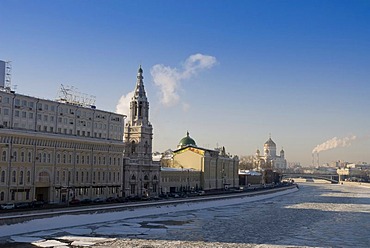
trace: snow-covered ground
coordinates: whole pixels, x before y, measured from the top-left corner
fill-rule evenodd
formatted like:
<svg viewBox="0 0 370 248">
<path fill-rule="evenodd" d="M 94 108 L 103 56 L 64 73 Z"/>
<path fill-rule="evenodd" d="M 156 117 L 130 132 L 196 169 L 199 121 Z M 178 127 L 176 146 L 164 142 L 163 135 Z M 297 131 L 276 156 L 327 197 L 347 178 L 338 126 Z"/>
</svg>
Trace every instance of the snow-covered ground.
<svg viewBox="0 0 370 248">
<path fill-rule="evenodd" d="M 60 247 L 83 246 L 106 247 L 258 247 L 369 247 L 370 241 L 369 231 L 370 225 L 370 191 L 364 188 L 341 185 L 321 184 L 301 184 L 299 192 L 294 189 L 274 194 L 198 203 L 190 203 L 156 207 L 151 207 L 119 212 L 93 214 L 69 215 L 37 220 L 6 226 L 0 226 L 0 235 L 5 240 L 18 242 L 31 243 L 40 247 Z"/>
</svg>

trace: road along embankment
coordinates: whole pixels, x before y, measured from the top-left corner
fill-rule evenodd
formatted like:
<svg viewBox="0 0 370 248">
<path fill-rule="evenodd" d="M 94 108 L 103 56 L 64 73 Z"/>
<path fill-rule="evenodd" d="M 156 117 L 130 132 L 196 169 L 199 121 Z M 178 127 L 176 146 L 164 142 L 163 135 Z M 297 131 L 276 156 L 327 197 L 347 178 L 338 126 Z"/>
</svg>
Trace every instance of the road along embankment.
<svg viewBox="0 0 370 248">
<path fill-rule="evenodd" d="M 140 203 L 120 204 L 112 206 L 103 205 L 85 208 L 78 208 L 40 211 L 36 213 L 29 212 L 27 213 L 17 213 L 14 215 L 0 216 L 1 230 L 0 237 L 25 233 L 32 231 L 39 231 L 98 223 L 127 219 L 151 215 L 164 214 L 181 211 L 195 210 L 215 207 L 219 207 L 262 200 L 287 194 L 297 191 L 296 185 L 278 188 L 268 189 L 252 192 L 243 192 L 232 194 L 217 195 L 191 198 L 174 200 L 170 200 Z"/>
</svg>

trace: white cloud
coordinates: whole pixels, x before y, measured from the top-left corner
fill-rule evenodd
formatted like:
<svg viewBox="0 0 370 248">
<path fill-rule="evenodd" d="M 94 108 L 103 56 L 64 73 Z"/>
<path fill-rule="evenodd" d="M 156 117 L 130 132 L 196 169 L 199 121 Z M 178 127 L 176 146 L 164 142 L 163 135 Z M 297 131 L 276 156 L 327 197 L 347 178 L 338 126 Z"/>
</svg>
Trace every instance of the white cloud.
<svg viewBox="0 0 370 248">
<path fill-rule="evenodd" d="M 200 54 L 199 53 L 190 56 L 186 59 L 184 63 L 180 69 L 176 68 L 172 68 L 168 66 L 161 64 L 154 65 L 151 70 L 151 74 L 153 78 L 154 84 L 160 89 L 161 95 L 161 103 L 167 107 L 176 105 L 179 102 L 180 98 L 178 91 L 181 89 L 181 80 L 188 79 L 206 69 L 213 67 L 217 62 L 216 58 L 212 56 Z M 188 103 L 187 106 L 185 109 L 188 109 Z"/>
<path fill-rule="evenodd" d="M 199 53 L 190 56 L 187 58 L 180 69 L 176 68 L 172 68 L 168 66 L 161 64 L 157 64 L 152 67 L 150 71 L 153 78 L 154 84 L 159 88 L 161 97 L 161 103 L 165 106 L 169 107 L 178 104 L 180 100 L 179 90 L 181 89 L 181 80 L 188 79 L 196 75 L 203 70 L 208 69 L 214 66 L 217 62 L 216 57 L 200 54 Z M 130 101 L 134 94 L 134 90 L 125 95 L 122 95 L 118 102 L 116 106 L 116 113 L 123 114 L 129 116 Z M 187 111 L 191 106 L 187 103 L 182 103 L 183 110 Z"/>
<path fill-rule="evenodd" d="M 152 67 L 151 72 L 155 85 L 159 87 L 161 92 L 161 98 L 162 96 L 161 102 L 163 105 L 168 106 L 175 104 L 179 101 L 179 96 L 177 92 L 177 91 L 179 87 L 179 82 L 181 78 L 181 74 L 177 72 L 177 69 L 173 69 L 169 67 L 167 67 L 163 65 L 157 64 Z"/>
<path fill-rule="evenodd" d="M 122 95 L 118 102 L 118 104 L 116 106 L 116 113 L 125 115 L 129 117 L 130 102 L 132 97 L 134 96 L 134 91 L 130 92 L 126 95 Z"/>
</svg>

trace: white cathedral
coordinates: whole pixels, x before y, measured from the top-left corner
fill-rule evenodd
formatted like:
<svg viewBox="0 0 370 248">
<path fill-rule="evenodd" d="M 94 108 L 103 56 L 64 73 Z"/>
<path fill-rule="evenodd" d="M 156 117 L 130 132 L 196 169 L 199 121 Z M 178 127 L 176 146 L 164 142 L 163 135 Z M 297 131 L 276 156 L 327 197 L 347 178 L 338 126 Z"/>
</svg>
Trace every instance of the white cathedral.
<svg viewBox="0 0 370 248">
<path fill-rule="evenodd" d="M 151 123 L 149 121 L 149 104 L 144 87 L 143 78 L 143 71 L 141 65 L 138 71 L 135 91 L 130 103 L 130 108 L 129 119 L 126 124 L 124 134 L 125 147 L 124 160 L 124 189 L 123 187 L 124 196 L 138 196 L 143 197 L 148 196 L 150 197 L 157 196 L 159 192 L 160 174 L 160 164 L 152 161 L 152 145 L 153 131 Z"/>
<path fill-rule="evenodd" d="M 285 158 L 285 153 L 283 149 L 281 149 L 280 154 L 280 156 L 276 154 L 276 145 L 274 141 L 273 141 L 270 136 L 269 138 L 264 144 L 264 153 L 262 156 L 259 149 L 257 149 L 256 154 L 254 159 L 254 163 L 256 164 L 259 169 L 274 169 L 272 170 L 286 169 L 287 167 L 287 162 Z"/>
</svg>

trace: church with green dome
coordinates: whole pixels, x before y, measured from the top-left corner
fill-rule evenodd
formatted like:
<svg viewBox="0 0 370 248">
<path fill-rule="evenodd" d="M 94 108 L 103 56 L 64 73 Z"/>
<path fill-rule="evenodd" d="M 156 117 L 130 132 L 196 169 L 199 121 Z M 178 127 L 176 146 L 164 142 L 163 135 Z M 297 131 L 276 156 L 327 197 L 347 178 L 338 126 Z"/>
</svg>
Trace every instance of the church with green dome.
<svg viewBox="0 0 370 248">
<path fill-rule="evenodd" d="M 180 140 L 176 150 L 172 152 L 171 162 L 167 163 L 171 168 L 176 168 L 185 173 L 190 171 L 198 175 L 196 185 L 197 183 L 199 189 L 207 191 L 212 190 L 221 190 L 229 188 L 235 188 L 239 186 L 238 168 L 239 162 L 239 158 L 226 153 L 225 147 L 210 149 L 204 148 L 197 146 L 196 142 L 190 135 L 188 131 L 185 136 Z M 170 171 L 165 173 L 171 173 Z M 163 174 L 164 178 L 165 174 Z"/>
</svg>

